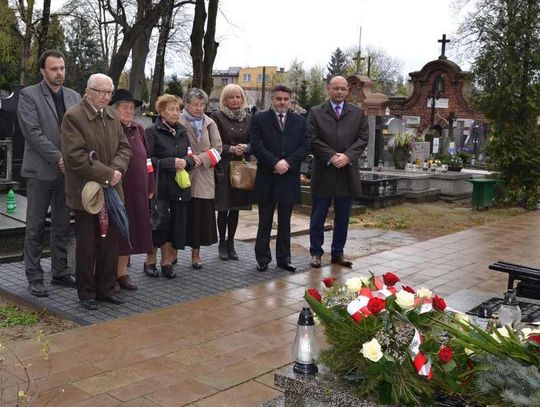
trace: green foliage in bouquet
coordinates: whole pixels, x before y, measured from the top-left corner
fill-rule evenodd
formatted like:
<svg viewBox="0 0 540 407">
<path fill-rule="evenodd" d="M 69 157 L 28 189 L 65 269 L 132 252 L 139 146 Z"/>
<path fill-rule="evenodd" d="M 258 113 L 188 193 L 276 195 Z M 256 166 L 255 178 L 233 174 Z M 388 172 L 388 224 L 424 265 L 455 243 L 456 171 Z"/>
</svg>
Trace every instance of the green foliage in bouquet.
<svg viewBox="0 0 540 407">
<path fill-rule="evenodd" d="M 455 348 L 461 348 L 471 354 L 471 360 L 474 364 L 474 377 L 472 399 L 483 405 L 498 404 L 503 401 L 505 406 L 540 406 L 540 331 L 533 331 L 529 329 L 517 330 L 507 327 L 496 329 L 490 329 L 494 332 L 487 332 L 470 322 L 451 317 L 445 321 L 432 319 L 434 323 L 452 334 L 453 338 L 450 342 Z"/>
<path fill-rule="evenodd" d="M 451 337 L 441 325 L 433 324 L 433 320 L 447 321 L 448 315 L 442 311 L 447 307 L 443 299 L 424 289 L 417 291 L 408 286 L 396 287 L 399 277 L 387 272 L 382 278 L 354 278 L 347 281 L 345 285 L 336 285 L 332 279 L 323 280 L 327 288 L 322 297 L 313 287 L 306 292 L 305 298 L 323 325 L 329 348 L 321 352 L 321 360 L 335 375 L 357 382 L 356 390 L 359 397 L 376 399 L 383 404 L 393 403 L 407 405 L 428 404 L 433 400 L 435 393 L 441 391 L 451 394 L 465 394 L 468 386 L 470 368 L 467 364 L 469 359 L 463 350 L 454 352 L 447 344 Z"/>
</svg>

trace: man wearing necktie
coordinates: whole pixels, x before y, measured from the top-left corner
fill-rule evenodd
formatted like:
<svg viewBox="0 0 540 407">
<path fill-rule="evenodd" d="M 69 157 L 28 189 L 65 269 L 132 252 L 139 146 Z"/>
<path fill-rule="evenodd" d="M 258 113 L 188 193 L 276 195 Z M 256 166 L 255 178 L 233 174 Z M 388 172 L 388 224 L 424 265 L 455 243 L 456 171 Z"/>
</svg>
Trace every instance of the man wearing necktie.
<svg viewBox="0 0 540 407">
<path fill-rule="evenodd" d="M 309 149 L 306 120 L 301 116 L 289 111 L 291 90 L 283 85 L 278 85 L 271 90 L 272 108 L 253 117 L 250 129 L 250 144 L 252 152 L 257 158 L 257 172 L 254 189 L 254 197 L 259 209 L 259 222 L 255 248 L 258 271 L 265 271 L 272 259 L 270 248 L 270 237 L 274 212 L 277 207 L 278 214 L 278 230 L 276 244 L 276 259 L 278 267 L 291 272 L 295 272 L 296 268 L 291 262 L 290 243 L 290 221 L 294 204 L 300 202 L 300 167 L 302 162 L 307 156 Z"/>
<path fill-rule="evenodd" d="M 310 240 L 311 266 L 316 268 L 321 267 L 321 258 L 323 254 L 324 226 L 330 204 L 334 202 L 334 216 L 333 235 L 331 247 L 331 263 L 351 268 L 353 263 L 344 256 L 344 248 L 347 238 L 349 217 L 354 197 L 359 195 L 360 183 L 358 160 L 368 143 L 369 129 L 366 115 L 362 109 L 345 102 L 349 89 L 347 81 L 344 77 L 336 76 L 331 79 L 327 87 L 329 101 L 311 109 L 308 116 L 308 129 L 312 153 L 314 157 L 311 178 L 312 207 L 310 221 Z"/>
</svg>

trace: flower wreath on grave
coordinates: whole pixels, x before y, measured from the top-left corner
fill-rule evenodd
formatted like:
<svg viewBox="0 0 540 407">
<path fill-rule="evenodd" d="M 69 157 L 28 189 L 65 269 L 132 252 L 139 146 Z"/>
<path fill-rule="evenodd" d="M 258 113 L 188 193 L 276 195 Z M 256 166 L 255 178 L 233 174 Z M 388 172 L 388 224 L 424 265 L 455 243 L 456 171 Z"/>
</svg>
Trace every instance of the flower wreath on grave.
<svg viewBox="0 0 540 407">
<path fill-rule="evenodd" d="M 315 288 L 308 289 L 304 297 L 325 329 L 325 334 L 329 347 L 321 352 L 321 361 L 337 376 L 354 382 L 358 396 L 362 398 L 375 399 L 381 404 L 430 405 L 438 394 L 446 394 L 484 404 L 503 399 L 504 388 L 489 387 L 484 383 L 493 379 L 487 373 L 498 376 L 500 365 L 506 362 L 516 363 L 529 373 L 535 369 L 536 376 L 531 375 L 533 382 L 538 376 L 538 362 L 540 358 L 540 347 L 531 333 L 509 333 L 506 337 L 498 331 L 490 334 L 468 321 L 467 316 L 447 308 L 445 300 L 425 288 L 416 289 L 402 284 L 394 273 L 387 273 L 379 277 L 353 277 L 344 284 L 337 284 L 334 278 L 323 279 L 326 288 L 322 294 Z M 534 397 L 535 385 L 528 382 L 530 397 Z M 493 356 L 500 359 L 496 365 L 492 360 Z M 508 405 L 526 405 L 512 402 Z M 513 390 L 520 388 L 518 383 Z"/>
</svg>

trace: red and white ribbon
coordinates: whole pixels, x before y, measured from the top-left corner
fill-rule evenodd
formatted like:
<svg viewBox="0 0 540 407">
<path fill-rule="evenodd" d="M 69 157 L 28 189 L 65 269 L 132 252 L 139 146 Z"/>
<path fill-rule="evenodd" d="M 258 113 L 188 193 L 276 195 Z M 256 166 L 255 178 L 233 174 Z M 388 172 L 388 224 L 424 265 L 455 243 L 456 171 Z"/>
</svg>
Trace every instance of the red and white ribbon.
<svg viewBox="0 0 540 407">
<path fill-rule="evenodd" d="M 374 291 L 367 287 L 362 287 L 357 298 L 347 305 L 347 310 L 348 312 L 354 320 L 358 322 L 363 319 L 363 318 L 372 314 L 367 307 L 369 300 L 374 297 L 384 299 L 396 293 L 396 287 L 388 287 L 381 281 L 375 278 L 375 285 L 378 290 Z"/>
<path fill-rule="evenodd" d="M 211 150 L 206 151 L 206 152 L 210 159 L 212 168 L 213 167 L 216 166 L 219 161 L 220 161 L 221 157 L 220 153 L 214 148 L 209 149 Z"/>
<path fill-rule="evenodd" d="M 415 334 L 409 346 L 410 355 L 416 370 L 419 375 L 425 376 L 429 379 L 432 379 L 432 369 L 431 362 L 430 358 L 425 356 L 419 349 L 422 342 L 422 338 L 418 330 L 415 327 Z"/>
</svg>

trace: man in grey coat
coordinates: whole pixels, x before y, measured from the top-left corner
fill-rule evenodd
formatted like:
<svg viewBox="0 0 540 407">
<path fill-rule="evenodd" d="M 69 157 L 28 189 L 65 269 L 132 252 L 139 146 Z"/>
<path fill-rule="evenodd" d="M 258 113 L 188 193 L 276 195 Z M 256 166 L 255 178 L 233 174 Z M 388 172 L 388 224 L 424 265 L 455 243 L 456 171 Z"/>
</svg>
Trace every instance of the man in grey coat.
<svg viewBox="0 0 540 407">
<path fill-rule="evenodd" d="M 40 56 L 39 65 L 43 80 L 38 84 L 24 88 L 20 94 L 17 113 L 20 127 L 25 140 L 25 146 L 21 174 L 27 178 L 27 208 L 24 253 L 25 269 L 31 295 L 42 297 L 48 296 L 48 292 L 43 283 L 43 270 L 41 266 L 42 246 L 47 210 L 51 206 L 51 230 L 50 239 L 52 284 L 75 287 L 75 278 L 69 273 L 67 265 L 67 243 L 70 232 L 70 213 L 65 199 L 64 176 L 64 166 L 60 142 L 60 127 L 64 113 L 71 107 L 80 101 L 81 97 L 77 92 L 63 86 L 65 75 L 65 58 L 59 50 L 47 50 Z"/>
<path fill-rule="evenodd" d="M 334 220 L 331 250 L 331 263 L 351 268 L 353 263 L 344 256 L 344 248 L 347 238 L 349 217 L 354 197 L 359 196 L 360 180 L 358 160 L 368 142 L 369 129 L 366 115 L 362 109 L 345 102 L 349 89 L 347 81 L 344 77 L 336 76 L 330 80 L 327 89 L 330 100 L 311 109 L 308 116 L 308 129 L 312 153 L 314 157 L 311 178 L 312 207 L 310 221 L 310 252 L 312 256 L 311 266 L 316 268 L 321 267 L 321 258 L 323 254 L 324 226 L 330 204 L 334 202 Z"/>
</svg>

